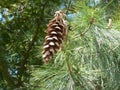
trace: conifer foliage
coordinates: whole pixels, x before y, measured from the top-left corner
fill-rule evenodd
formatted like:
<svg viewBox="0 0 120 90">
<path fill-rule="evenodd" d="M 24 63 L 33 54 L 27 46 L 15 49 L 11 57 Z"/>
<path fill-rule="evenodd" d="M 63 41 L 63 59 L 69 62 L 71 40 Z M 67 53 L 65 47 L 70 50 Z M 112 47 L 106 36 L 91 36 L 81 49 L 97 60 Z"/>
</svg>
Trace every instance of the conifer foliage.
<svg viewBox="0 0 120 90">
<path fill-rule="evenodd" d="M 62 43 L 65 36 L 67 36 L 67 24 L 65 20 L 64 21 L 65 15 L 61 10 L 57 11 L 56 11 L 53 19 L 49 22 L 48 27 L 46 31 L 47 35 L 45 38 L 45 44 L 44 42 L 43 53 L 42 51 L 43 55 L 43 58 L 45 62 L 47 62 L 52 58 L 55 53 L 57 53 L 58 50 L 62 47 Z"/>
</svg>

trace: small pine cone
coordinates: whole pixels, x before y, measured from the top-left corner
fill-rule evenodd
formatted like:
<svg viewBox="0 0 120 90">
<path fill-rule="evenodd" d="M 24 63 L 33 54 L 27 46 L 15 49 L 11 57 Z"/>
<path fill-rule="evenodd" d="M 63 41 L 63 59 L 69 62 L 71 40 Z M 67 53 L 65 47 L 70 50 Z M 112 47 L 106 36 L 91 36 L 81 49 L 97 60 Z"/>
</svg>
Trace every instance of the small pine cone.
<svg viewBox="0 0 120 90">
<path fill-rule="evenodd" d="M 47 62 L 52 58 L 55 53 L 57 53 L 57 52 L 60 48 L 62 44 L 64 37 L 65 36 L 67 36 L 67 25 L 65 19 L 64 21 L 65 14 L 60 10 L 61 11 L 56 11 L 54 18 L 49 22 L 48 27 L 46 31 L 47 32 L 47 36 L 45 37 L 45 41 L 43 49 L 43 53 L 42 51 L 43 55 L 43 58 L 45 62 Z"/>
</svg>

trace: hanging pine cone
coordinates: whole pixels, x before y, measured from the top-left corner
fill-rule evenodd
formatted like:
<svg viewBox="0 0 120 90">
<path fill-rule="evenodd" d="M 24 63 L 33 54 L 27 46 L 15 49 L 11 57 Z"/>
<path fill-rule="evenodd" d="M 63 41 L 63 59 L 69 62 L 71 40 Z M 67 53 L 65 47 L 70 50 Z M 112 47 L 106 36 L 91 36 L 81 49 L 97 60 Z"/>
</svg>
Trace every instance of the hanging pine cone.
<svg viewBox="0 0 120 90">
<path fill-rule="evenodd" d="M 45 38 L 45 44 L 44 42 L 43 53 L 42 51 L 43 55 L 43 58 L 45 62 L 47 62 L 52 58 L 55 53 L 57 53 L 57 52 L 60 48 L 62 44 L 64 37 L 67 36 L 67 25 L 65 19 L 64 21 L 65 15 L 61 10 L 57 11 L 56 11 L 53 19 L 49 22 L 48 27 L 46 31 L 47 35 Z"/>
</svg>

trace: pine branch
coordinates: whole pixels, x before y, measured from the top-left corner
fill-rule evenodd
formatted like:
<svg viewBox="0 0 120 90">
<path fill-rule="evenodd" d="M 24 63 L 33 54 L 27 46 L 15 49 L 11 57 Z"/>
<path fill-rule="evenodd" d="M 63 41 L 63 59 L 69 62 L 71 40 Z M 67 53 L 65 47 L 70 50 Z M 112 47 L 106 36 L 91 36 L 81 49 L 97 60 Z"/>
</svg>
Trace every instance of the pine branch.
<svg viewBox="0 0 120 90">
<path fill-rule="evenodd" d="M 32 51 L 32 48 L 34 45 L 35 40 L 38 34 L 38 31 L 40 27 L 40 22 L 41 18 L 39 18 L 37 27 L 34 31 L 34 33 L 31 41 L 28 47 L 28 48 L 25 53 L 23 58 L 24 58 L 21 63 L 21 67 L 19 73 L 20 73 L 19 76 L 18 83 L 18 87 L 23 86 L 22 78 L 24 73 L 26 69 L 25 65 L 27 64 L 30 52 L 31 49 Z M 44 11 L 47 1 L 43 4 L 42 12 L 43 11 Z"/>
<path fill-rule="evenodd" d="M 39 24 L 38 27 L 38 28 L 34 30 L 34 32 L 31 43 L 29 44 L 28 48 L 25 53 L 24 56 L 24 58 L 21 63 L 21 67 L 19 72 L 20 72 L 18 84 L 20 86 L 22 86 L 22 77 L 26 69 L 25 65 L 27 64 L 30 52 L 30 49 L 31 51 L 33 46 L 34 46 L 35 39 L 38 33 L 39 28 Z"/>
</svg>

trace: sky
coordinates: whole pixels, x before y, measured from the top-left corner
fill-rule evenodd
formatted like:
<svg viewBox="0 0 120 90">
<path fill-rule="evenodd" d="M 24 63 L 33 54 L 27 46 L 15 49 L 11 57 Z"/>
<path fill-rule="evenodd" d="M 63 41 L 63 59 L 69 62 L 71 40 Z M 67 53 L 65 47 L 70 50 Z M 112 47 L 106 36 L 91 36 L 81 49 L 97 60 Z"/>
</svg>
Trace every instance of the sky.
<svg viewBox="0 0 120 90">
<path fill-rule="evenodd" d="M 2 16 L 1 12 L 0 14 L 0 22 L 4 22 L 5 20 Z"/>
<path fill-rule="evenodd" d="M 11 16 L 8 9 L 4 9 L 4 11 L 2 12 L 0 12 L 0 22 L 5 22 L 6 21 L 3 15 L 8 16 L 8 19 L 11 20 L 13 19 L 13 16 Z"/>
</svg>

